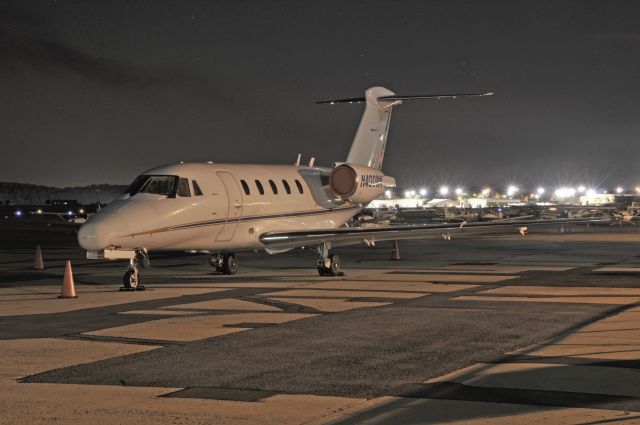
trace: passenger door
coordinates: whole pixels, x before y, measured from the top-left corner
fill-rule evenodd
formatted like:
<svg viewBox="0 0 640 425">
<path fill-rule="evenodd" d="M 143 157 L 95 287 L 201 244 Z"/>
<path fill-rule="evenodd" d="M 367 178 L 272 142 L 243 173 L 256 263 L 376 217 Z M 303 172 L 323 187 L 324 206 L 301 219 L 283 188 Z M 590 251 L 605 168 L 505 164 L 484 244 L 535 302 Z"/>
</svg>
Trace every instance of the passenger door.
<svg viewBox="0 0 640 425">
<path fill-rule="evenodd" d="M 224 184 L 226 191 L 228 203 L 226 219 L 222 229 L 218 235 L 216 241 L 228 241 L 232 239 L 234 235 L 242 216 L 242 196 L 238 182 L 236 180 L 230 172 L 217 172 L 218 175 Z"/>
</svg>

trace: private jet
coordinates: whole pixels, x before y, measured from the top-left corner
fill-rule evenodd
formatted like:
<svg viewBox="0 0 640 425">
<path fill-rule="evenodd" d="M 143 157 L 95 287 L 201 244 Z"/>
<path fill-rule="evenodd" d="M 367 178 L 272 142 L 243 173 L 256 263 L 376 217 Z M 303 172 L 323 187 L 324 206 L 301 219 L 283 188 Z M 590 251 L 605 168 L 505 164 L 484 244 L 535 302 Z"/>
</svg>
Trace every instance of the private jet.
<svg viewBox="0 0 640 425">
<path fill-rule="evenodd" d="M 263 250 L 270 254 L 281 253 L 296 248 L 310 248 L 318 252 L 317 269 L 322 277 L 342 274 L 341 259 L 331 251 L 333 247 L 361 243 L 372 245 L 379 241 L 413 239 L 444 235 L 446 240 L 456 233 L 502 233 L 513 230 L 525 235 L 528 226 L 583 222 L 592 220 L 513 220 L 466 223 L 441 223 L 417 225 L 367 227 L 348 227 L 347 223 L 371 201 L 384 194 L 385 190 L 395 187 L 395 179 L 382 173 L 382 167 L 392 109 L 404 101 L 418 99 L 441 99 L 488 96 L 493 93 L 400 96 L 383 87 L 374 87 L 365 91 L 365 97 L 317 102 L 321 104 L 366 103 L 365 109 L 346 160 L 329 167 L 315 167 L 313 158 L 308 165 L 300 165 L 300 158 L 292 165 L 267 165 L 206 163 L 177 163 L 148 170 L 136 178 L 121 197 L 105 207 L 81 227 L 78 233 L 79 244 L 86 250 L 88 258 L 129 259 L 129 265 L 123 277 L 124 287 L 138 288 L 140 268 L 149 264 L 149 252 L 182 251 L 207 254 L 211 265 L 222 274 L 235 274 L 238 270 L 237 252 Z"/>
</svg>

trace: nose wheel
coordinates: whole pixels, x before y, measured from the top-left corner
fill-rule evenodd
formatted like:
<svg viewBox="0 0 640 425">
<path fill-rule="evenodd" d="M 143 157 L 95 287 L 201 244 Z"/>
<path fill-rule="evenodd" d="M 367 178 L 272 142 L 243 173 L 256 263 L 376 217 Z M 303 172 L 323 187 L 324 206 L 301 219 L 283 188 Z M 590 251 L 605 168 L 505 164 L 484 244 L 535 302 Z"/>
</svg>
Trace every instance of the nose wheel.
<svg viewBox="0 0 640 425">
<path fill-rule="evenodd" d="M 133 258 L 131 258 L 127 269 L 123 276 L 123 287 L 119 290 L 124 291 L 143 290 L 146 288 L 139 284 L 139 268 L 147 266 L 149 262 L 147 251 L 144 249 L 137 249 Z"/>
<path fill-rule="evenodd" d="M 124 273 L 123 280 L 123 287 L 127 289 L 131 289 L 136 290 L 138 287 L 138 271 L 129 269 Z"/>
</svg>

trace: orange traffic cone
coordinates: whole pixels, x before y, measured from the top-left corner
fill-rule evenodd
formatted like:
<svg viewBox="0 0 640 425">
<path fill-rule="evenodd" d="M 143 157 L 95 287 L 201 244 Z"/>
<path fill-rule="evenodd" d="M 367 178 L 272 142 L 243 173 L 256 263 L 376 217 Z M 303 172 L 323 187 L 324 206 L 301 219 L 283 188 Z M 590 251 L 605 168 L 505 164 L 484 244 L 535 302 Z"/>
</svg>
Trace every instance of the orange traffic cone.
<svg viewBox="0 0 640 425">
<path fill-rule="evenodd" d="M 60 298 L 77 298 L 74 286 L 73 275 L 70 261 L 67 261 L 66 264 L 64 277 Z"/>
<path fill-rule="evenodd" d="M 40 245 L 37 245 L 36 248 L 34 264 L 33 269 L 38 270 L 43 270 L 44 268 L 42 253 Z"/>
<path fill-rule="evenodd" d="M 391 256 L 390 260 L 400 260 L 400 257 L 398 243 L 397 241 L 393 241 L 393 244 Z"/>
</svg>

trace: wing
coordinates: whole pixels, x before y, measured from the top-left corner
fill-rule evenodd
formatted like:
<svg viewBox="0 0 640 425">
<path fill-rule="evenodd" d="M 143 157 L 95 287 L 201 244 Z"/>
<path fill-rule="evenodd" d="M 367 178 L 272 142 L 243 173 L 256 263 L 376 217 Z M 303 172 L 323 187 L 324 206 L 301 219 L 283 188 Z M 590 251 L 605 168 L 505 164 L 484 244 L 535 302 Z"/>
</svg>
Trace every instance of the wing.
<svg viewBox="0 0 640 425">
<path fill-rule="evenodd" d="M 610 224 L 610 219 L 591 219 L 517 220 L 498 220 L 489 222 L 455 223 L 444 223 L 379 227 L 365 228 L 343 228 L 320 230 L 280 232 L 269 232 L 261 235 L 260 240 L 268 250 L 283 250 L 306 246 L 314 246 L 329 242 L 334 246 L 340 246 L 389 240 L 423 239 L 435 236 L 443 236 L 446 240 L 457 235 L 482 235 L 518 233 L 523 235 L 532 227 L 560 227 L 565 225 L 584 224 Z"/>
</svg>

